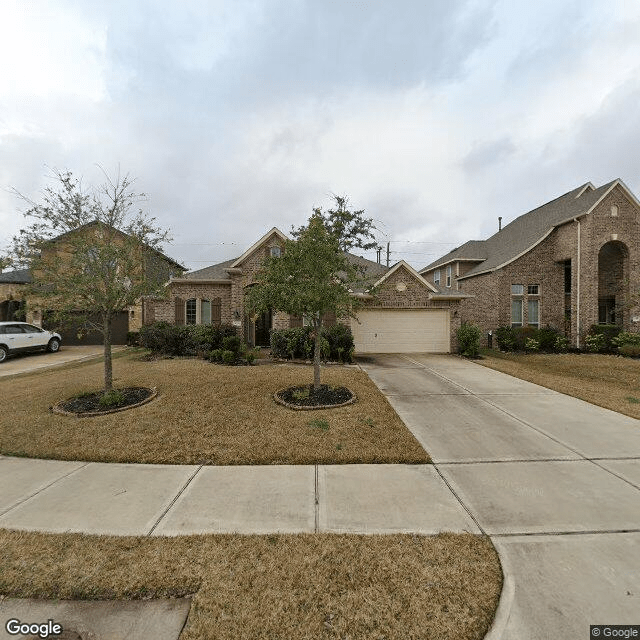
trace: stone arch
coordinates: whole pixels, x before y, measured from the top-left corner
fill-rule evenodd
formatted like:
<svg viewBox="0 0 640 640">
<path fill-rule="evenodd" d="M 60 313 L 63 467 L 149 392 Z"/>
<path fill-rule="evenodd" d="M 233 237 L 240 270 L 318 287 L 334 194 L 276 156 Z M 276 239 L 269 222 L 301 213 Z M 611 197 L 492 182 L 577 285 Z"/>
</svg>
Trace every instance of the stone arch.
<svg viewBox="0 0 640 640">
<path fill-rule="evenodd" d="M 600 248 L 598 255 L 598 324 L 616 324 L 622 326 L 627 324 L 629 294 L 628 290 L 629 274 L 629 249 L 622 241 L 613 240 L 606 243 Z"/>
</svg>

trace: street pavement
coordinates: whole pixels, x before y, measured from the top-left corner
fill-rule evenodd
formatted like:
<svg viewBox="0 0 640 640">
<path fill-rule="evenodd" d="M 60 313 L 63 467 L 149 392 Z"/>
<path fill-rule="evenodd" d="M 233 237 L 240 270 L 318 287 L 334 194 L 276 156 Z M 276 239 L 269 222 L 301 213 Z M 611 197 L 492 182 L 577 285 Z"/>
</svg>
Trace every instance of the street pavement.
<svg viewBox="0 0 640 640">
<path fill-rule="evenodd" d="M 435 461 L 433 465 L 289 465 L 219 467 L 187 465 L 142 465 L 52 461 L 0 457 L 0 527 L 39 531 L 126 535 L 178 535 L 194 533 L 350 532 L 369 533 L 464 531 L 489 535 L 499 553 L 505 575 L 505 587 L 494 626 L 488 637 L 492 640 L 547 640 L 551 638 L 588 638 L 590 624 L 640 624 L 640 422 L 450 355 L 380 355 L 361 360 L 362 366 Z"/>
</svg>

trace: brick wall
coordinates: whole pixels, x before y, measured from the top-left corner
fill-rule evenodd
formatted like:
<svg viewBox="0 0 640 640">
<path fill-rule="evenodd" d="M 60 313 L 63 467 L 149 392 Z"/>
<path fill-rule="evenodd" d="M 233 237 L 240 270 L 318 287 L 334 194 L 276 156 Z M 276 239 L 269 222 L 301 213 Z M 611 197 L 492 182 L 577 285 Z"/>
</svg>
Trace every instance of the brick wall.
<svg viewBox="0 0 640 640">
<path fill-rule="evenodd" d="M 580 332 L 580 344 L 592 324 L 597 324 L 599 288 L 603 286 L 603 293 L 621 285 L 627 297 L 623 313 L 624 328 L 628 330 L 640 331 L 640 322 L 634 322 L 632 318 L 640 316 L 640 308 L 629 292 L 640 291 L 640 211 L 620 187 L 616 187 L 591 214 L 580 218 L 580 306 L 578 315 L 578 222 L 572 221 L 556 229 L 543 241 L 523 256 L 499 270 L 460 281 L 460 291 L 476 295 L 474 299 L 464 300 L 461 305 L 462 320 L 481 326 L 485 345 L 487 332 L 499 326 L 511 324 L 511 284 L 524 284 L 523 307 L 523 324 L 527 325 L 527 284 L 540 285 L 540 326 L 552 325 L 561 331 L 565 331 L 564 261 L 571 260 L 571 318 L 567 333 L 571 336 L 574 344 Z M 605 258 L 602 265 L 610 274 L 599 276 L 598 259 L 602 246 L 611 241 L 622 243 L 627 256 L 621 265 Z M 611 217 L 611 205 L 618 206 L 618 217 Z"/>
<path fill-rule="evenodd" d="M 414 275 L 402 266 L 384 281 L 374 300 L 367 301 L 364 308 L 397 308 L 430 309 L 448 309 L 450 313 L 450 325 L 451 351 L 457 351 L 457 341 L 456 334 L 461 322 L 459 301 L 438 301 L 429 299 L 430 289 L 416 279 Z M 398 285 L 405 290 L 398 290 Z"/>
</svg>

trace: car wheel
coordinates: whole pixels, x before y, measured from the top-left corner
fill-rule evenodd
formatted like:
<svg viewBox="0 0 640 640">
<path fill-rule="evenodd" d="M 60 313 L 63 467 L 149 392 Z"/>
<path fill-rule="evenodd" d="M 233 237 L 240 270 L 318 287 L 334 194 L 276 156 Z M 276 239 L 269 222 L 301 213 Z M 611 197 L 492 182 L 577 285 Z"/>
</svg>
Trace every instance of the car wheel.
<svg viewBox="0 0 640 640">
<path fill-rule="evenodd" d="M 8 354 L 8 350 L 5 346 L 1 346 L 0 344 L 0 362 L 2 362 L 7 359 Z"/>
<path fill-rule="evenodd" d="M 56 338 L 52 338 L 49 342 L 47 347 L 47 351 L 52 352 L 57 352 L 59 349 L 60 345 L 60 341 Z"/>
</svg>

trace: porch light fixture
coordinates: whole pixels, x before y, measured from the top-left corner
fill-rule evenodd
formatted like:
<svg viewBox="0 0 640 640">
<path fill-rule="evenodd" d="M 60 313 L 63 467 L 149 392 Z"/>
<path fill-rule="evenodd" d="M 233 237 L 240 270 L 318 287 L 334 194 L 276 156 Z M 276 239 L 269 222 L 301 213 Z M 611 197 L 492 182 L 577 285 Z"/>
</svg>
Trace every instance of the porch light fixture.
<svg viewBox="0 0 640 640">
<path fill-rule="evenodd" d="M 234 319 L 238 320 L 239 318 L 240 320 L 240 313 L 238 309 L 236 308 L 234 311 Z"/>
</svg>

